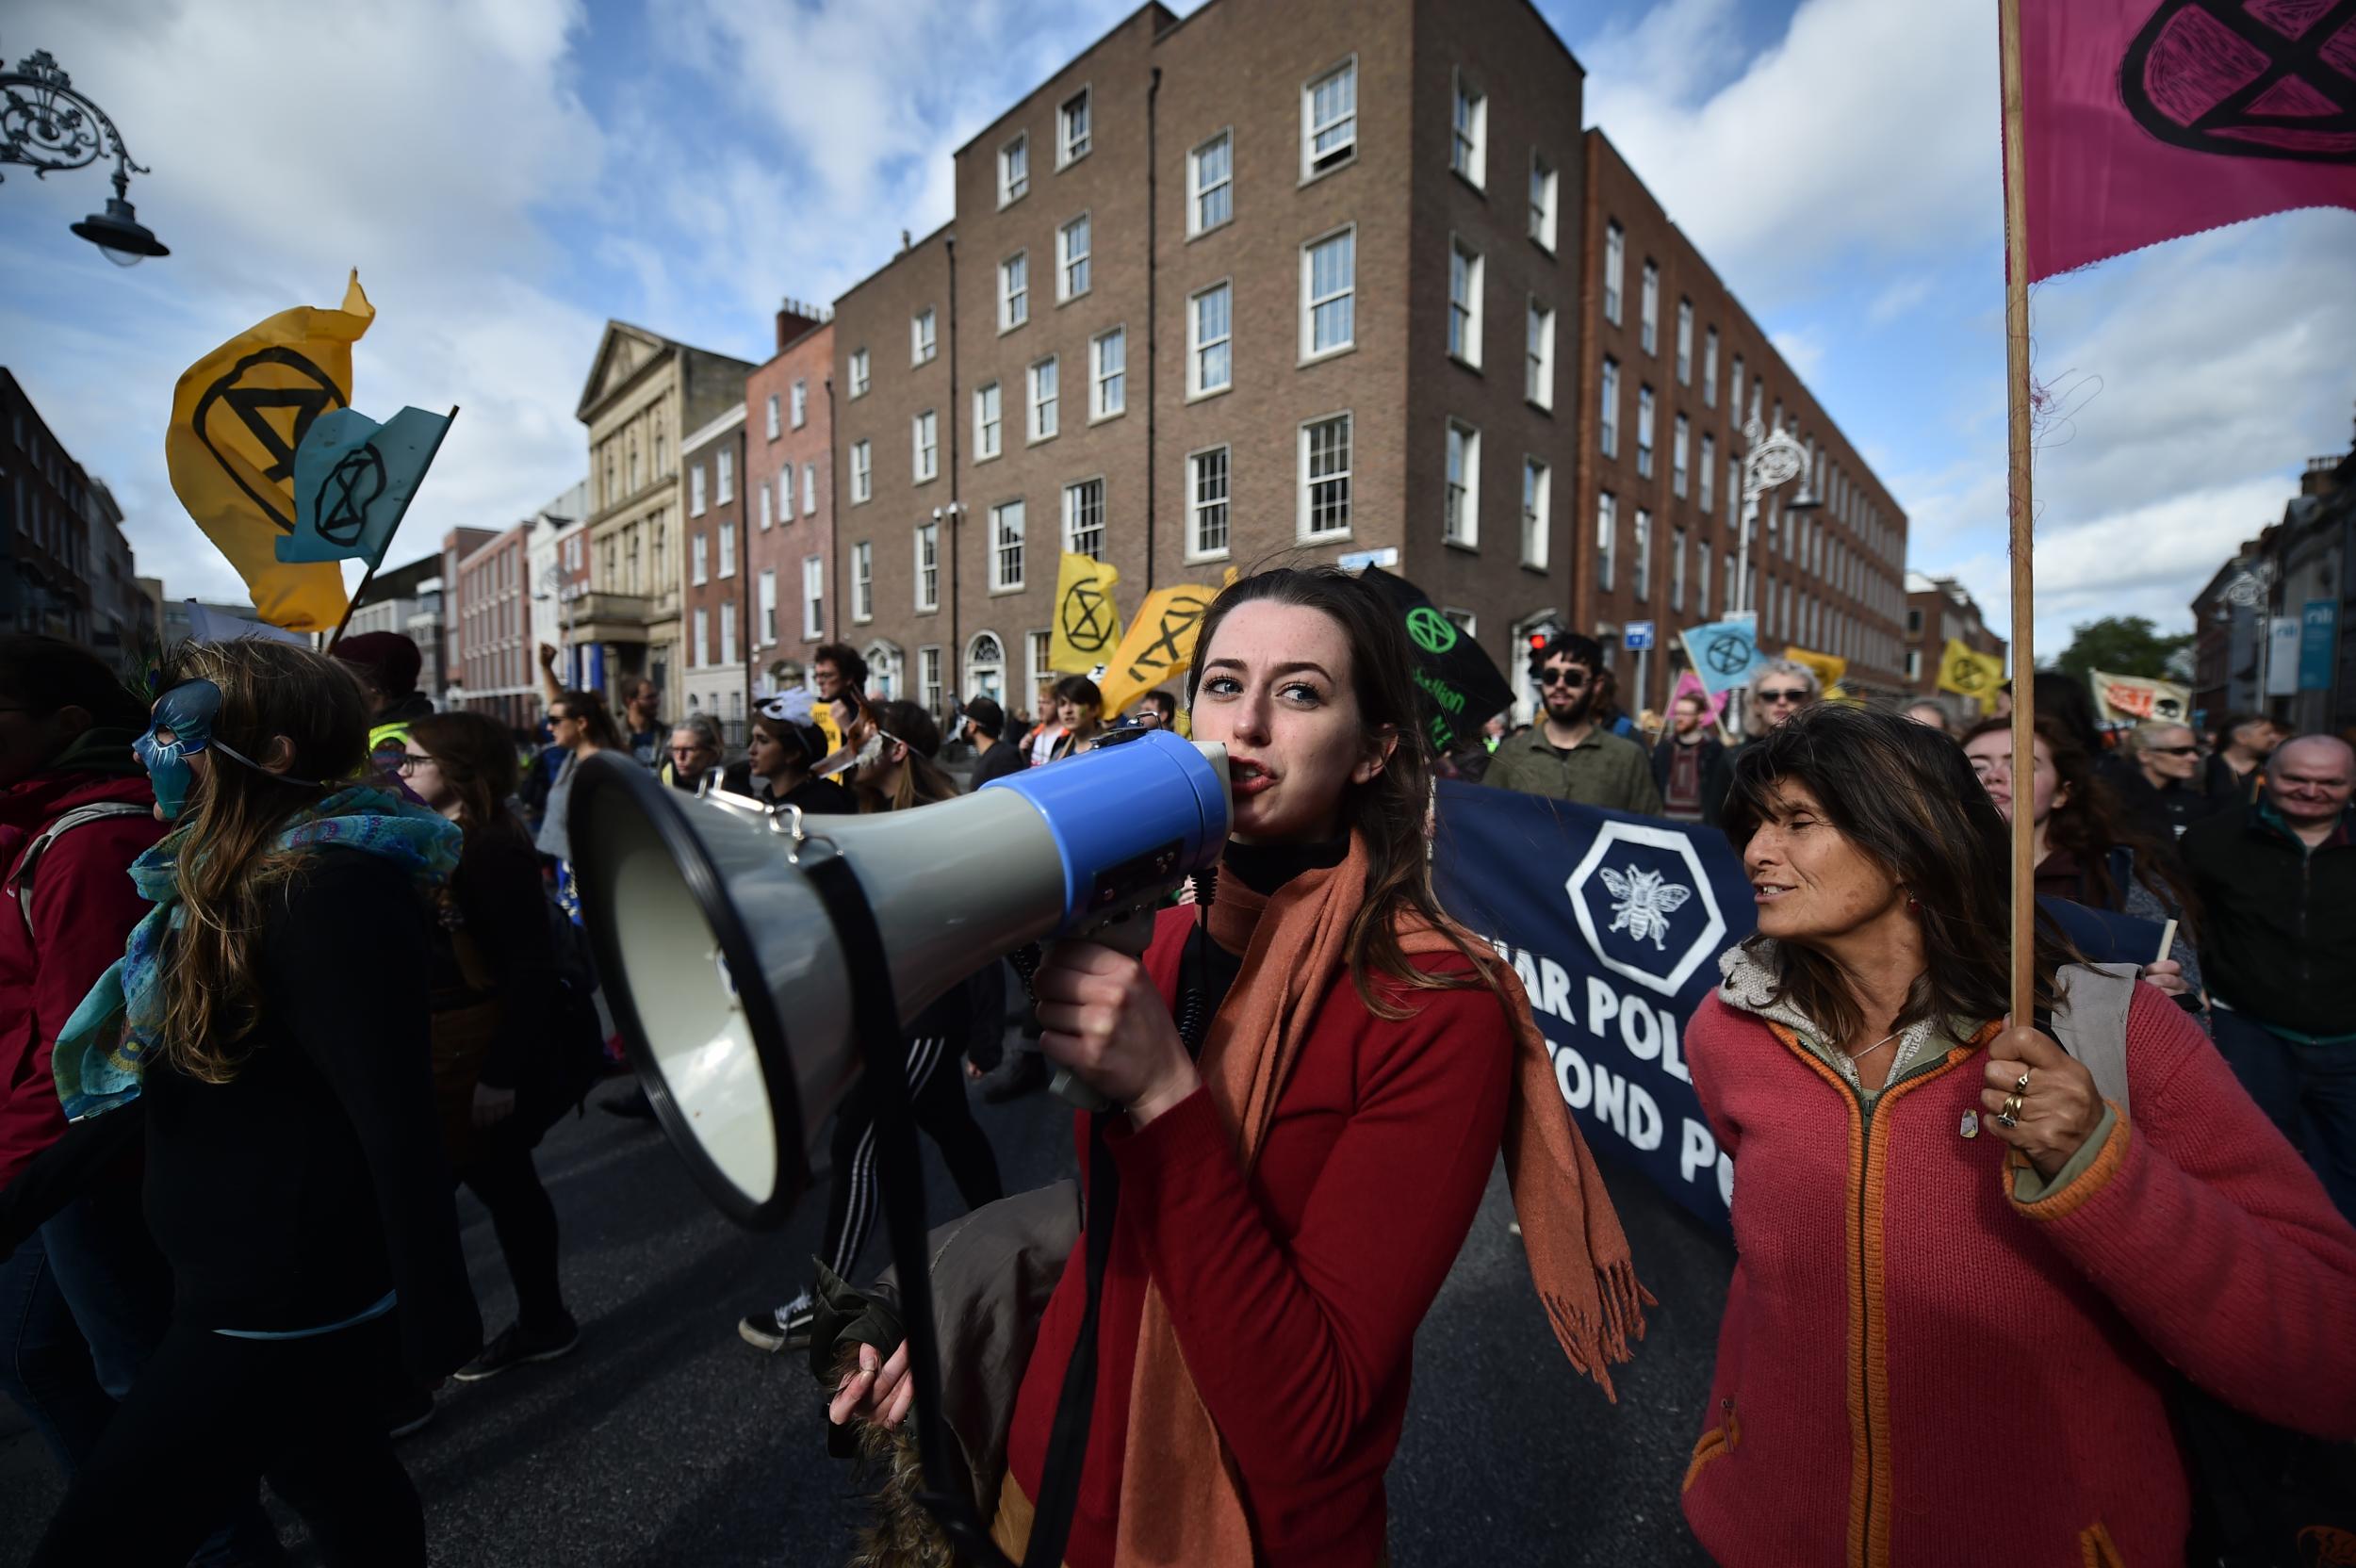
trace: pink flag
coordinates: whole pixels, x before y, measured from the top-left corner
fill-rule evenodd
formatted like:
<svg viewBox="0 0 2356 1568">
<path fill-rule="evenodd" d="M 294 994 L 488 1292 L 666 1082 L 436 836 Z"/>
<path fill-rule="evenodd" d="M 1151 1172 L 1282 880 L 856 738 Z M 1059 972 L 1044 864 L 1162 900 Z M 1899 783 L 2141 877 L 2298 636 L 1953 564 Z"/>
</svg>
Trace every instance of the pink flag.
<svg viewBox="0 0 2356 1568">
<path fill-rule="evenodd" d="M 1722 719 L 1727 694 L 1724 693 L 1711 696 L 1697 674 L 1690 669 L 1681 672 L 1672 694 L 1671 705 L 1674 710 L 1675 703 L 1689 695 L 1699 697 L 1705 702 L 1709 716 L 1714 723 Z"/>
<path fill-rule="evenodd" d="M 2356 208 L 2356 0 L 2021 0 L 2029 276 L 2031 282 L 2178 237 L 2294 208 L 2328 205 Z"/>
</svg>

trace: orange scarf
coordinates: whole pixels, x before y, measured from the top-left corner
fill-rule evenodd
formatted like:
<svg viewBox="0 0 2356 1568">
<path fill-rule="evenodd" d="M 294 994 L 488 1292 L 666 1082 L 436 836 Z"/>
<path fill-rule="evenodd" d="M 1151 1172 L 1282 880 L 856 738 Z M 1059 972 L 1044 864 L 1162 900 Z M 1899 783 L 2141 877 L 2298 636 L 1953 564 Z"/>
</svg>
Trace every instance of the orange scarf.
<svg viewBox="0 0 2356 1568">
<path fill-rule="evenodd" d="M 1654 1300 L 1636 1280 L 1626 1238 L 1586 1145 L 1567 1114 L 1548 1055 L 1514 972 L 1500 963 L 1495 971 L 1513 1011 L 1517 1060 L 1503 1144 L 1509 1179 L 1533 1279 L 1565 1356 L 1617 1402 L 1606 1364 L 1628 1360 L 1628 1340 L 1644 1336 L 1643 1308 Z M 1321 1006 L 1338 988 L 1350 985 L 1346 939 L 1366 892 L 1367 856 L 1363 838 L 1353 833 L 1348 856 L 1337 867 L 1309 870 L 1266 899 L 1232 876 L 1222 877 L 1209 915 L 1214 938 L 1248 936 L 1241 970 L 1209 1030 L 1200 1063 L 1205 1086 L 1235 1138 L 1239 1161 L 1248 1174 L 1274 1119 L 1275 1105 Z M 1118 1527 L 1116 1568 L 1252 1568 L 1255 1556 L 1234 1462 L 1191 1380 L 1162 1293 L 1149 1282 L 1135 1366 Z M 1454 950 L 1448 936 L 1417 919 L 1399 930 L 1409 956 Z M 1464 938 L 1478 957 L 1488 956 L 1477 939 Z"/>
</svg>

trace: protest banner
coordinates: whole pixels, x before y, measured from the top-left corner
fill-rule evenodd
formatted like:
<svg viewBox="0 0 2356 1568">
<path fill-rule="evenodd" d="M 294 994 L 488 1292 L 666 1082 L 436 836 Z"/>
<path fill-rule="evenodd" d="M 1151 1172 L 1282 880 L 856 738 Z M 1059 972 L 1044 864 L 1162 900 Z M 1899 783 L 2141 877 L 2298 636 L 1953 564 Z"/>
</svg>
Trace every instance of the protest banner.
<svg viewBox="0 0 2356 1568">
<path fill-rule="evenodd" d="M 1477 740 L 1486 720 L 1512 708 L 1514 692 L 1493 660 L 1473 636 L 1465 633 L 1413 582 L 1371 565 L 1361 573 L 1361 580 L 1380 590 L 1402 620 L 1415 662 L 1412 673 L 1422 697 L 1428 735 L 1435 753 L 1445 755 Z"/>
<path fill-rule="evenodd" d="M 1140 604 L 1099 683 L 1106 716 L 1123 713 L 1137 697 L 1190 669 L 1202 618 L 1219 590 L 1189 583 L 1154 591 Z"/>
<path fill-rule="evenodd" d="M 1698 675 L 1708 694 L 1717 698 L 1744 684 L 1762 659 L 1756 642 L 1756 618 L 1747 613 L 1728 616 L 1720 621 L 1681 630 L 1679 635 L 1693 671 Z"/>
<path fill-rule="evenodd" d="M 2138 722 L 2147 721 L 2185 722 L 2191 710 L 2191 693 L 2180 684 L 2158 679 L 2092 670 L 2088 672 L 2101 720 L 2107 722 Z"/>
<path fill-rule="evenodd" d="M 1050 645 L 1049 668 L 1061 672 L 1086 675 L 1107 663 L 1121 641 L 1121 623 L 1113 592 L 1120 577 L 1117 568 L 1085 554 L 1064 552 L 1060 559 Z"/>
<path fill-rule="evenodd" d="M 1443 779 L 1438 783 L 1433 886 L 1442 907 L 1509 959 L 1524 985 L 1569 1112 L 1600 1153 L 1631 1164 L 1672 1199 L 1722 1232 L 1728 1228 L 1734 1162 L 1719 1150 L 1693 1090 L 1680 1042 L 1693 1011 L 1719 983 L 1718 956 L 1755 929 L 1753 896 L 1739 861 L 1720 832 Z"/>
<path fill-rule="evenodd" d="M 297 307 L 272 316 L 206 354 L 183 374 L 175 388 L 165 449 L 169 476 L 182 505 L 244 580 L 260 621 L 296 631 L 326 631 L 337 626 L 350 607 L 339 564 L 333 561 L 283 562 L 274 547 L 298 526 L 294 487 L 296 454 L 318 416 L 351 402 L 352 346 L 375 317 L 353 271 L 340 308 Z"/>
</svg>

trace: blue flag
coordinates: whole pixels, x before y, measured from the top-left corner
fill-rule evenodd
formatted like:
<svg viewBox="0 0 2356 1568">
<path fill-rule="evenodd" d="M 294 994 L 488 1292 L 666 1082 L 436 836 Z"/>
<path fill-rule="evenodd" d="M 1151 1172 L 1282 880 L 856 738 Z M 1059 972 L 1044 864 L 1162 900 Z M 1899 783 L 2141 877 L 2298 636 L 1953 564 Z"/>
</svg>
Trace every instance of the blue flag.
<svg viewBox="0 0 2356 1568">
<path fill-rule="evenodd" d="M 275 544 L 276 559 L 283 564 L 361 559 L 372 568 L 380 564 L 395 531 L 436 453 L 450 418 L 408 406 L 382 426 L 350 407 L 334 410 L 315 418 L 296 452 L 294 467 L 296 527 Z"/>
<path fill-rule="evenodd" d="M 1712 698 L 1744 684 L 1763 659 L 1756 642 L 1756 617 L 1745 613 L 1681 631 L 1680 636 L 1692 666 Z"/>
</svg>

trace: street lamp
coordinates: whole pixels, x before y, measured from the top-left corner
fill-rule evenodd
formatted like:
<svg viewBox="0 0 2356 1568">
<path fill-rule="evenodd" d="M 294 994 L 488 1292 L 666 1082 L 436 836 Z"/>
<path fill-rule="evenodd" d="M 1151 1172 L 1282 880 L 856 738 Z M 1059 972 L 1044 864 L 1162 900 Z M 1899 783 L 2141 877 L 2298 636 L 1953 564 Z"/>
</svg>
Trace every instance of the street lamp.
<svg viewBox="0 0 2356 1568">
<path fill-rule="evenodd" d="M 0 73 L 0 162 L 30 166 L 40 179 L 49 172 L 83 169 L 109 152 L 117 163 L 112 178 L 115 193 L 103 211 L 71 226 L 73 233 L 93 243 L 116 265 L 129 267 L 147 257 L 171 253 L 138 219 L 127 195 L 130 172 L 151 172 L 129 158 L 120 131 L 99 105 L 72 87 L 70 77 L 46 51 L 37 51 L 19 62 L 14 72 Z"/>
<path fill-rule="evenodd" d="M 1742 510 L 1738 546 L 1736 614 L 1753 611 L 1753 585 L 1748 565 L 1749 544 L 1764 495 L 1797 477 L 1802 482 L 1803 491 L 1785 510 L 1812 510 L 1822 506 L 1806 489 L 1809 465 L 1806 449 L 1797 439 L 1779 426 L 1770 435 L 1755 415 L 1742 426 L 1747 445 L 1742 471 Z"/>
</svg>

